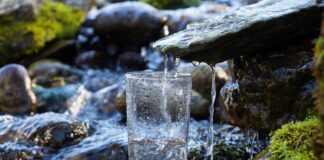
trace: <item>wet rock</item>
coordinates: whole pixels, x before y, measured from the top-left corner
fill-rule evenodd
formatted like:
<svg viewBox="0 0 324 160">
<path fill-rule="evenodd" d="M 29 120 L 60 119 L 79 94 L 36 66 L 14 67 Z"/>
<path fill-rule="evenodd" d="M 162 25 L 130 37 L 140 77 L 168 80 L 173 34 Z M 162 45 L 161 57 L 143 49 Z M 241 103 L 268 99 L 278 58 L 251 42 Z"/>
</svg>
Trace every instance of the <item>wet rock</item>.
<svg viewBox="0 0 324 160">
<path fill-rule="evenodd" d="M 66 85 L 66 86 L 50 88 L 44 88 L 40 86 L 35 86 L 34 89 L 33 89 L 37 97 L 37 105 L 38 107 L 37 112 L 50 112 L 48 111 L 57 112 L 63 112 L 65 111 L 70 107 L 68 102 L 67 104 L 68 99 L 75 95 L 80 87 L 84 87 L 83 86 L 77 85 Z"/>
<path fill-rule="evenodd" d="M 18 144 L 9 142 L 9 143 L 0 144 L 0 159 L 3 160 L 21 160 L 19 159 L 28 160 L 43 160 L 44 158 L 44 154 L 41 149 L 40 147 L 35 147 L 23 144 Z"/>
<path fill-rule="evenodd" d="M 31 81 L 28 75 L 27 70 L 23 66 L 15 64 L 11 64 L 5 66 L 0 69 L 0 114 L 27 114 L 35 110 L 36 98 L 31 88 Z"/>
<path fill-rule="evenodd" d="M 122 53 L 119 57 L 119 64 L 121 68 L 122 69 L 126 71 L 130 71 L 143 70 L 146 68 L 146 63 L 144 59 L 140 54 L 141 53 L 129 52 L 124 52 L 126 53 Z"/>
<path fill-rule="evenodd" d="M 227 85 L 222 89 L 221 96 L 225 103 L 225 110 L 230 116 L 233 124 L 240 126 L 257 130 L 261 132 L 266 133 L 279 127 L 283 124 L 295 120 L 304 119 L 308 112 L 313 110 L 314 97 L 312 95 L 315 85 L 314 79 L 311 72 L 312 48 L 310 41 L 306 41 L 295 45 L 290 46 L 267 55 L 250 56 L 245 56 L 233 60 L 232 66 L 234 78 L 232 79 L 238 84 Z"/>
<path fill-rule="evenodd" d="M 77 144 L 82 140 L 87 137 L 94 131 L 89 124 L 70 117 L 69 115 L 59 114 L 48 112 L 49 113 L 40 114 L 25 118 L 13 118 L 9 121 L 0 121 L 1 124 L 6 126 L 2 126 L 2 131 L 0 137 L 6 141 L 24 142 L 29 144 L 42 146 L 49 147 L 53 149 L 57 149 Z M 6 136 L 6 139 L 2 138 Z"/>
<path fill-rule="evenodd" d="M 166 23 L 168 27 L 169 33 L 170 34 L 172 34 L 183 30 L 186 29 L 187 25 L 191 23 L 193 23 L 202 22 L 202 21 L 213 17 L 219 14 L 219 13 L 223 13 L 227 11 L 228 7 L 224 5 L 217 4 L 213 2 L 211 3 L 204 3 L 198 7 L 192 7 L 184 9 L 172 10 L 162 10 L 161 13 L 166 19 L 167 17 Z"/>
<path fill-rule="evenodd" d="M 161 19 L 161 17 L 156 9 L 147 4 L 140 2 L 124 2 L 120 3 L 111 4 L 101 9 L 99 14 L 94 21 L 94 28 L 97 33 L 102 36 L 107 38 L 112 41 L 117 43 L 127 45 L 127 46 L 131 45 L 142 46 L 147 44 L 151 41 L 159 37 L 163 26 Z"/>
<path fill-rule="evenodd" d="M 0 19 L 5 20 L 34 20 L 38 9 L 38 4 L 37 0 L 4 0 L 0 1 Z"/>
<path fill-rule="evenodd" d="M 28 69 L 29 75 L 31 76 L 33 83 L 40 85 L 44 87 L 59 87 L 56 85 L 57 80 L 60 79 L 59 81 L 64 81 L 61 83 L 65 84 L 68 84 L 77 83 L 81 81 L 82 77 L 82 72 L 76 69 L 74 69 L 67 65 L 57 61 L 51 60 L 41 60 L 30 65 Z"/>
<path fill-rule="evenodd" d="M 153 47 L 164 53 L 169 53 L 175 56 L 178 56 L 193 60 L 209 62 L 220 62 L 233 57 L 237 57 L 241 55 L 254 54 L 260 51 L 266 51 L 275 47 L 289 43 L 294 40 L 304 37 L 317 35 L 319 28 L 319 24 L 324 6 L 324 2 L 319 1 L 318 5 L 316 0 L 265 0 L 256 4 L 244 7 L 216 18 L 204 21 L 203 23 L 192 25 L 187 29 L 162 39 L 154 43 Z M 268 13 L 266 14 L 259 14 L 261 13 Z"/>
<path fill-rule="evenodd" d="M 54 148 L 60 148 L 68 146 L 77 144 L 78 143 L 83 139 L 88 136 L 88 132 L 89 126 L 85 123 L 76 123 L 70 124 L 65 122 L 61 122 L 59 123 L 49 124 L 45 126 L 38 128 L 35 132 L 31 134 L 28 138 L 33 141 L 38 145 L 43 146 Z"/>
</svg>

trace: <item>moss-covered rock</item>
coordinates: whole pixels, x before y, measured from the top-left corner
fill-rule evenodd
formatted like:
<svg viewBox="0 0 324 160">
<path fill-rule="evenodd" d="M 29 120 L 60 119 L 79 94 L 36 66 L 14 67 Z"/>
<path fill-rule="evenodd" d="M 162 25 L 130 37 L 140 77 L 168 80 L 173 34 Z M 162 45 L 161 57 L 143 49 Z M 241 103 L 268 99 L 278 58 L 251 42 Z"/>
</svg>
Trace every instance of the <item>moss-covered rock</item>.
<svg viewBox="0 0 324 160">
<path fill-rule="evenodd" d="M 318 159 L 324 159 L 324 59 L 324 22 L 323 20 L 322 31 L 321 36 L 317 41 L 315 49 L 315 53 L 313 67 L 314 75 L 315 75 L 318 86 L 315 93 L 316 99 L 317 97 L 316 104 L 318 113 L 321 119 L 322 124 L 321 122 L 322 133 L 318 134 L 315 141 L 314 146 L 314 150 L 315 154 Z"/>
<path fill-rule="evenodd" d="M 273 160 L 283 159 L 288 160 L 310 160 L 315 159 L 312 149 L 313 136 L 317 133 L 320 128 L 320 120 L 316 117 L 310 117 L 303 121 L 296 122 L 287 124 L 282 126 L 282 128 L 277 130 L 271 138 L 271 143 L 269 147 L 269 153 L 271 157 L 266 159 Z"/>
<path fill-rule="evenodd" d="M 199 0 L 140 0 L 142 1 L 150 4 L 158 8 L 162 9 L 166 9 L 182 7 L 187 7 L 189 6 L 198 4 L 201 1 Z"/>
<path fill-rule="evenodd" d="M 78 29 L 84 18 L 84 13 L 83 9 L 73 8 L 57 2 L 44 1 L 39 8 L 39 12 L 34 21 L 15 21 L 8 18 L 4 20 L 0 20 L 0 57 L 1 55 L 0 65 L 12 59 L 22 57 L 20 56 L 36 53 L 45 46 L 46 43 L 56 39 L 71 37 L 75 34 Z"/>
</svg>

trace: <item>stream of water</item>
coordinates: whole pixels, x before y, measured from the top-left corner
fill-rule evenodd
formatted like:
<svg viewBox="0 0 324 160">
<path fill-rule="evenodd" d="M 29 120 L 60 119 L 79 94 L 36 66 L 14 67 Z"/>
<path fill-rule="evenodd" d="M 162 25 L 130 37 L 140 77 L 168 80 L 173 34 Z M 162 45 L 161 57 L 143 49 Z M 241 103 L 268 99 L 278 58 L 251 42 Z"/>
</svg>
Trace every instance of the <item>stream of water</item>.
<svg viewBox="0 0 324 160">
<path fill-rule="evenodd" d="M 209 126 L 208 130 L 207 145 L 207 156 L 206 154 L 207 159 L 212 160 L 213 160 L 213 127 L 214 111 L 214 107 L 216 96 L 216 69 L 215 71 L 216 64 L 215 66 L 211 66 L 212 70 L 212 80 L 211 85 L 212 83 L 211 92 L 211 103 L 209 107 Z"/>
</svg>

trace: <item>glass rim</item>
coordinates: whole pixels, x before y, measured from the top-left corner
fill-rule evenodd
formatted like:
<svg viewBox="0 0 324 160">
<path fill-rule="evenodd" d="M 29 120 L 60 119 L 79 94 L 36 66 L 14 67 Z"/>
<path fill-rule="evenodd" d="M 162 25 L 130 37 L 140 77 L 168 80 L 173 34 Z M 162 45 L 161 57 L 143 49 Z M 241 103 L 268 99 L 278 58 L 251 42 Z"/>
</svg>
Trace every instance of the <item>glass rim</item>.
<svg viewBox="0 0 324 160">
<path fill-rule="evenodd" d="M 164 78 L 164 72 L 162 71 L 135 71 L 133 72 L 129 72 L 125 74 L 126 78 L 129 79 L 159 79 Z M 192 76 L 192 74 L 191 73 L 183 72 L 177 72 L 177 76 L 168 76 L 170 72 L 171 73 L 173 72 L 168 70 L 166 79 L 180 79 L 191 78 Z M 149 77 L 149 75 L 155 74 L 154 73 L 159 76 Z M 174 75 L 173 73 L 172 75 Z"/>
</svg>

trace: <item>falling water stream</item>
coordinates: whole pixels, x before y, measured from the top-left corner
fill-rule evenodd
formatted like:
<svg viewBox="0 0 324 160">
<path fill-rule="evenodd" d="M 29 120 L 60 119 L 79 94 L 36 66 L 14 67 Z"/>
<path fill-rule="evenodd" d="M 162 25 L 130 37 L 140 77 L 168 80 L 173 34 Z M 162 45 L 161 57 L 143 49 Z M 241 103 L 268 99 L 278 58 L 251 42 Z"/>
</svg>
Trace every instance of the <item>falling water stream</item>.
<svg viewBox="0 0 324 160">
<path fill-rule="evenodd" d="M 167 111 L 167 95 L 166 93 L 167 81 L 168 63 L 168 56 L 166 53 L 164 56 L 164 74 L 162 88 L 163 105 L 162 107 L 163 113 L 162 111 L 165 120 L 167 120 L 167 122 L 171 122 L 171 119 L 169 115 L 168 116 L 166 109 Z"/>
<path fill-rule="evenodd" d="M 206 158 L 209 160 L 213 160 L 213 127 L 214 109 L 214 105 L 216 97 L 216 69 L 215 71 L 216 64 L 215 66 L 211 66 L 212 70 L 212 79 L 211 96 L 211 103 L 209 107 L 209 126 L 208 130 L 207 145 L 207 153 Z"/>
</svg>

